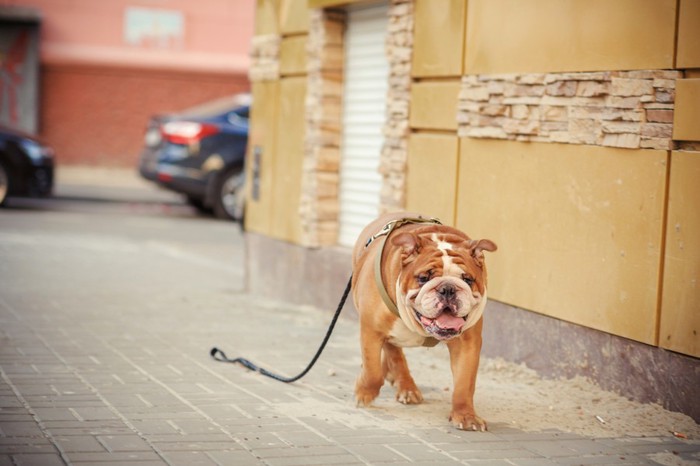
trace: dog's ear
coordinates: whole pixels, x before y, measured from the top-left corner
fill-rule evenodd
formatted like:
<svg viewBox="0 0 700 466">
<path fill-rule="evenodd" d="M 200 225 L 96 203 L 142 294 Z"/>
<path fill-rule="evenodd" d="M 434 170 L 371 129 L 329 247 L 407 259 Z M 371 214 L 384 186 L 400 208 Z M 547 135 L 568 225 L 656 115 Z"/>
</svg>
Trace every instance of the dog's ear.
<svg viewBox="0 0 700 466">
<path fill-rule="evenodd" d="M 419 253 L 422 247 L 422 242 L 420 237 L 410 232 L 405 232 L 397 235 L 392 238 L 392 245 L 402 248 L 402 260 L 404 263 Z"/>
<path fill-rule="evenodd" d="M 471 251 L 472 256 L 481 267 L 482 263 L 483 265 L 484 255 L 483 251 L 493 252 L 497 250 L 497 245 L 492 241 L 488 239 L 482 239 L 478 240 L 469 240 L 468 246 Z"/>
</svg>

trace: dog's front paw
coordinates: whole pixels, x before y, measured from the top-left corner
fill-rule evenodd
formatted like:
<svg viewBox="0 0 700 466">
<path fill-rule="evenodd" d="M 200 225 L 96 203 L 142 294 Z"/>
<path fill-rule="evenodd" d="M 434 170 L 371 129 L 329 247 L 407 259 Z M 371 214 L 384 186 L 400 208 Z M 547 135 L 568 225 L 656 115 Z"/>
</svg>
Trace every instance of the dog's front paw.
<svg viewBox="0 0 700 466">
<path fill-rule="evenodd" d="M 356 385 L 355 390 L 356 405 L 359 407 L 366 407 L 370 406 L 379 393 L 381 386 L 377 387 L 369 387 L 358 382 Z"/>
<path fill-rule="evenodd" d="M 423 397 L 421 392 L 415 385 L 411 386 L 403 387 L 399 386 L 396 393 L 396 400 L 403 404 L 419 404 L 423 402 Z"/>
<path fill-rule="evenodd" d="M 462 430 L 471 431 L 479 431 L 484 432 L 487 430 L 487 426 L 486 422 L 475 414 L 470 413 L 451 411 L 450 420 L 455 427 Z"/>
</svg>

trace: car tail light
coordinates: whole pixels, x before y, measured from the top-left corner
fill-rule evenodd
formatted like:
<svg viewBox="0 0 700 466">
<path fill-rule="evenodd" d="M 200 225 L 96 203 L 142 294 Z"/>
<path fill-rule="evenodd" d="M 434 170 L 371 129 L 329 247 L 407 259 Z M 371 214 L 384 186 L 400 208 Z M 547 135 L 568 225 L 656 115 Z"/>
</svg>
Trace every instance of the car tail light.
<svg viewBox="0 0 700 466">
<path fill-rule="evenodd" d="M 168 182 L 172 181 L 173 178 L 171 174 L 159 172 L 157 175 L 158 180 L 164 182 Z"/>
<path fill-rule="evenodd" d="M 178 144 L 189 144 L 200 140 L 205 137 L 218 133 L 219 129 L 216 125 L 201 123 L 181 121 L 166 122 L 162 127 L 162 133 L 164 138 L 173 143 Z"/>
</svg>

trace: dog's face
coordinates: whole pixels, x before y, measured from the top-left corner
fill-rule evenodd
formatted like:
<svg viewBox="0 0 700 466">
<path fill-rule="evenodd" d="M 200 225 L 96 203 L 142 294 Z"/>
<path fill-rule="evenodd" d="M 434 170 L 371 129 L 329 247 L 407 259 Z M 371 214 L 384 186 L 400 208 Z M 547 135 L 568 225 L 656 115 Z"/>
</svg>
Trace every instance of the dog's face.
<svg viewBox="0 0 700 466">
<path fill-rule="evenodd" d="M 397 286 L 398 298 L 413 315 L 417 323 L 430 335 L 441 340 L 447 340 L 457 336 L 468 327 L 467 322 L 471 313 L 481 312 L 486 293 L 486 271 L 483 251 L 496 251 L 496 245 L 490 240 L 471 240 L 456 229 L 441 228 L 437 230 L 433 229 L 426 232 L 419 230 L 398 234 L 392 240 L 394 245 L 402 248 L 402 267 Z"/>
</svg>

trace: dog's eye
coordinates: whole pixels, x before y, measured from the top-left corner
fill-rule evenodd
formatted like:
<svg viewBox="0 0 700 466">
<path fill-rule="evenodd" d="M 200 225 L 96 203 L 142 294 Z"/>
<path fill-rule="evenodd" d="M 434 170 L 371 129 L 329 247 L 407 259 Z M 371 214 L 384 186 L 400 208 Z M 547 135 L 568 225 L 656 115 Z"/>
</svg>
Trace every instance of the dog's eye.
<svg viewBox="0 0 700 466">
<path fill-rule="evenodd" d="M 475 279 L 474 278 L 467 275 L 468 274 L 463 274 L 462 277 L 463 281 L 467 283 L 470 287 L 475 283 Z"/>
<path fill-rule="evenodd" d="M 417 282 L 421 285 L 423 285 L 429 281 L 431 277 L 432 273 L 432 271 L 428 271 L 430 272 L 420 274 L 416 276 L 416 278 Z"/>
</svg>

